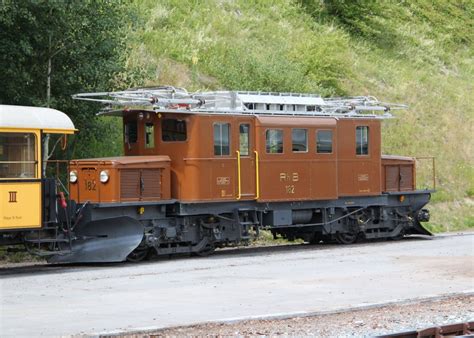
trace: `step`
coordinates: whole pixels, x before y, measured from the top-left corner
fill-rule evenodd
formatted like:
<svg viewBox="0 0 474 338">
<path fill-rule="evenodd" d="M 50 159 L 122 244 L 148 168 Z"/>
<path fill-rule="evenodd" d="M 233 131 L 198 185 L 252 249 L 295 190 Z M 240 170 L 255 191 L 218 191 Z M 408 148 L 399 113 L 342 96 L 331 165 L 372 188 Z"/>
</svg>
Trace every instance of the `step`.
<svg viewBox="0 0 474 338">
<path fill-rule="evenodd" d="M 37 244 L 48 243 L 69 243 L 69 239 L 61 239 L 45 238 L 42 238 L 38 239 L 25 239 L 26 242 L 31 243 Z"/>
</svg>

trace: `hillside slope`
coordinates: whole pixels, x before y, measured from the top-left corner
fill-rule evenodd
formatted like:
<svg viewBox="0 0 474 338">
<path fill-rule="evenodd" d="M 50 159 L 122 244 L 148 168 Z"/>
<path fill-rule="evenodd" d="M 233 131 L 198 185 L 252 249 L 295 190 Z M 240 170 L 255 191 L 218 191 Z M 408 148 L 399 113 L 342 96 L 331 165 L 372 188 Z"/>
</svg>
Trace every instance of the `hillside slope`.
<svg viewBox="0 0 474 338">
<path fill-rule="evenodd" d="M 380 3 L 364 1 L 310 1 L 270 0 L 253 3 L 243 0 L 222 0 L 190 1 L 170 0 L 157 2 L 147 0 L 134 3 L 139 14 L 135 32 L 130 41 L 134 48 L 129 60 L 129 70 L 146 85 L 167 84 L 182 86 L 190 90 L 231 89 L 274 91 L 314 92 L 324 95 L 373 95 L 384 101 L 407 103 L 411 109 L 397 113 L 397 119 L 386 122 L 383 131 L 384 153 L 417 156 L 436 156 L 438 192 L 434 196 L 434 215 L 432 227 L 436 229 L 453 229 L 474 226 L 472 198 L 474 194 L 474 153 L 472 137 L 474 133 L 474 104 L 472 99 L 474 72 L 473 59 L 474 9 L 471 1 L 415 1 L 405 2 L 385 1 Z M 420 185 L 430 181 L 429 162 L 420 164 Z"/>
</svg>

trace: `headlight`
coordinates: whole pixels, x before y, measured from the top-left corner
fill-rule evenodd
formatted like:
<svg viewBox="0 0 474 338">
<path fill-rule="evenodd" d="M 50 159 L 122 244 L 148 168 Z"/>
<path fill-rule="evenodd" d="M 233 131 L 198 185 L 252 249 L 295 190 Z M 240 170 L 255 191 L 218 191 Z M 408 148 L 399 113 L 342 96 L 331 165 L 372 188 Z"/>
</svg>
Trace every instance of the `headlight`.
<svg viewBox="0 0 474 338">
<path fill-rule="evenodd" d="M 109 180 L 109 176 L 108 171 L 105 170 L 100 172 L 100 181 L 101 183 L 105 183 Z"/>
<path fill-rule="evenodd" d="M 77 182 L 78 178 L 77 173 L 77 171 L 73 170 L 74 171 L 70 171 L 69 175 L 69 179 L 70 183 L 74 183 Z"/>
</svg>

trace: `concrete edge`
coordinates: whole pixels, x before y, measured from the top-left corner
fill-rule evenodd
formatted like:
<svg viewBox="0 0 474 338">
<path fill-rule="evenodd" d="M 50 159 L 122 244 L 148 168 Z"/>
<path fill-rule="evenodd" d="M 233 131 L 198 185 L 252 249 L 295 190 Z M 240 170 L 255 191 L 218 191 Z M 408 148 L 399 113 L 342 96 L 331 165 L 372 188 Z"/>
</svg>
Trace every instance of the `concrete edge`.
<svg viewBox="0 0 474 338">
<path fill-rule="evenodd" d="M 403 299 L 396 299 L 383 302 L 373 303 L 365 303 L 357 304 L 351 307 L 325 311 L 300 311 L 284 313 L 276 313 L 250 316 L 234 317 L 191 323 L 183 325 L 169 326 L 160 326 L 140 327 L 123 330 L 106 331 L 85 333 L 80 335 L 99 337 L 100 336 L 109 336 L 132 335 L 147 334 L 161 330 L 168 329 L 175 329 L 208 324 L 232 324 L 252 320 L 281 320 L 294 318 L 315 317 L 319 316 L 339 314 L 347 312 L 366 310 L 393 305 L 404 305 L 422 303 L 444 300 L 455 297 L 468 296 L 474 296 L 474 289 L 444 294 L 440 295 L 429 295 L 415 298 Z"/>
</svg>

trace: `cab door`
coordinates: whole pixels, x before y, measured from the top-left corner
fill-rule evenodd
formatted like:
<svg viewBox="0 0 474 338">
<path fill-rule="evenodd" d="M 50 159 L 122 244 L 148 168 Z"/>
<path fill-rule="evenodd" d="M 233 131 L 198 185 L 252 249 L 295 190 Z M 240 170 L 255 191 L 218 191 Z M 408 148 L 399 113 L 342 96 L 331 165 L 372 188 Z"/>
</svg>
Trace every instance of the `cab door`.
<svg viewBox="0 0 474 338">
<path fill-rule="evenodd" d="M 238 135 L 236 149 L 238 149 L 237 155 L 238 161 L 238 183 L 238 191 L 240 187 L 240 199 L 246 200 L 247 199 L 256 199 L 256 155 L 254 151 L 255 149 L 255 134 L 254 125 L 251 119 L 238 121 Z"/>
<path fill-rule="evenodd" d="M 40 228 L 42 224 L 42 200 L 40 154 L 40 131 L 16 130 L 0 130 L 0 230 Z"/>
</svg>

